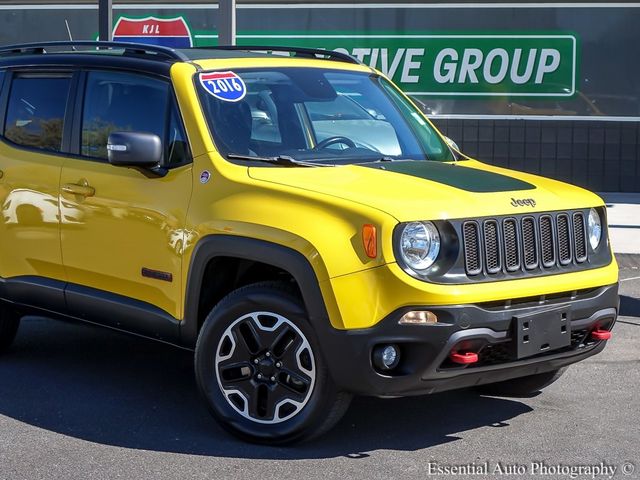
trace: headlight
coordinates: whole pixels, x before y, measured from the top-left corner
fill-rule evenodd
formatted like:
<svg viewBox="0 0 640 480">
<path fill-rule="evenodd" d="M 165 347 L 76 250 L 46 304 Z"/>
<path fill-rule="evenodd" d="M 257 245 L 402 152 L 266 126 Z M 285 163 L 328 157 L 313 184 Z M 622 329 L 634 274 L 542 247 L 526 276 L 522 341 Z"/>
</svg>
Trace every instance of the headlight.
<svg viewBox="0 0 640 480">
<path fill-rule="evenodd" d="M 434 263 L 440 250 L 440 237 L 434 224 L 430 222 L 411 222 L 404 226 L 400 238 L 400 253 L 405 264 L 412 269 L 418 272 L 424 271 Z"/>
<path fill-rule="evenodd" d="M 601 240 L 602 232 L 602 226 L 600 217 L 597 211 L 593 208 L 589 210 L 588 223 L 588 235 L 590 244 L 593 250 L 597 248 Z"/>
</svg>

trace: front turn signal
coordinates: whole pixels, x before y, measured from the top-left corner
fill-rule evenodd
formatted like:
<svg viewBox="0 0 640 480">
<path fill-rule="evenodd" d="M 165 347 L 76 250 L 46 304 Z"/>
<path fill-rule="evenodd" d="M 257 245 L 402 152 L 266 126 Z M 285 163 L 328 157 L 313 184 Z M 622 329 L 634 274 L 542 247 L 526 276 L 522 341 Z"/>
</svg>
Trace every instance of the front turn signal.
<svg viewBox="0 0 640 480">
<path fill-rule="evenodd" d="M 363 244 L 366 255 L 370 258 L 377 258 L 377 230 L 375 226 L 371 224 L 364 224 L 362 230 L 362 234 Z"/>
</svg>

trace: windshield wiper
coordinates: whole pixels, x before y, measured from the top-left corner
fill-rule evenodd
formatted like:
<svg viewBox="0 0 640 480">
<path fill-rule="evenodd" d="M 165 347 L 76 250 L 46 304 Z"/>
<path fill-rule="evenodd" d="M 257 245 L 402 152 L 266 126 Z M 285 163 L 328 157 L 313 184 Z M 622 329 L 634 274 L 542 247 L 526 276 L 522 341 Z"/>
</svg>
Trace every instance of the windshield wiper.
<svg viewBox="0 0 640 480">
<path fill-rule="evenodd" d="M 231 153 L 226 155 L 227 159 L 235 160 L 252 161 L 268 163 L 281 166 L 300 167 L 322 167 L 335 166 L 332 164 L 327 164 L 303 161 L 299 161 L 289 156 L 282 155 L 271 157 L 263 157 Z"/>
<path fill-rule="evenodd" d="M 408 158 L 396 157 L 385 155 L 386 156 L 372 158 L 370 159 L 363 159 L 367 161 L 362 162 L 364 163 L 381 163 L 394 162 L 421 161 L 419 160 Z"/>
</svg>

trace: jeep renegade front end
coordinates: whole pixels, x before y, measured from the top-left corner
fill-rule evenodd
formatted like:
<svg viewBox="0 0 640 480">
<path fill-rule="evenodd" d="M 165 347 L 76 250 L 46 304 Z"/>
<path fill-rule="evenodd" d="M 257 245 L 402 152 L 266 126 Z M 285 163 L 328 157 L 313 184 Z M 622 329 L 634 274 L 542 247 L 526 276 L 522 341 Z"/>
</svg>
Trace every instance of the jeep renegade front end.
<svg viewBox="0 0 640 480">
<path fill-rule="evenodd" d="M 422 394 L 473 386 L 504 395 L 533 393 L 556 380 L 567 366 L 598 353 L 605 347 L 618 312 L 617 267 L 608 242 L 605 205 L 597 195 L 568 184 L 480 163 L 459 152 L 385 75 L 337 52 L 260 47 L 175 50 L 145 45 L 79 43 L 11 46 L 0 51 L 0 123 L 1 281 L 0 344 L 9 347 L 22 315 L 41 312 L 95 323 L 194 349 L 197 384 L 212 414 L 229 431 L 251 441 L 278 443 L 298 441 L 323 433 L 341 418 L 353 394 L 387 397 Z"/>
</svg>

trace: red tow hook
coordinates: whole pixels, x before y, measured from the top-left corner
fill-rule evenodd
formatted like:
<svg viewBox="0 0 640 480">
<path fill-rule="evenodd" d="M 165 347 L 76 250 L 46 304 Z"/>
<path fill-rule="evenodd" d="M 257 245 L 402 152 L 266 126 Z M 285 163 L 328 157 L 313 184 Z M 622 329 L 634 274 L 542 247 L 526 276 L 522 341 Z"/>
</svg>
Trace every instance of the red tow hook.
<svg viewBox="0 0 640 480">
<path fill-rule="evenodd" d="M 452 362 L 465 365 L 479 362 L 478 361 L 478 354 L 474 352 L 466 352 L 462 353 L 458 352 L 451 352 L 449 357 Z"/>
<path fill-rule="evenodd" d="M 602 329 L 596 329 L 591 332 L 591 338 L 598 341 L 607 340 L 611 339 L 612 335 L 613 334 L 609 331 Z"/>
</svg>

